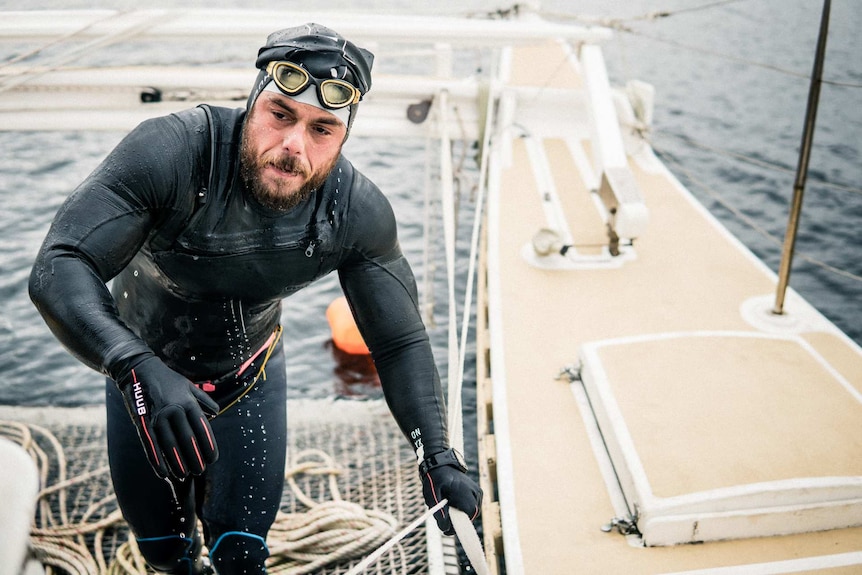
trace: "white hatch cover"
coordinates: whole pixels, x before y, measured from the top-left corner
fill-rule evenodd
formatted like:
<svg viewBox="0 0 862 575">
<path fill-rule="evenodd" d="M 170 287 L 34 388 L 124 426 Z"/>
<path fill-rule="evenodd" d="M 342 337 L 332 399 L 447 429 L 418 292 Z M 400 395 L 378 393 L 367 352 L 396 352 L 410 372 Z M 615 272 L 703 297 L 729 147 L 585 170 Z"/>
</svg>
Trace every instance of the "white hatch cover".
<svg viewBox="0 0 862 575">
<path fill-rule="evenodd" d="M 862 393 L 836 371 L 801 337 L 765 335 L 747 332 L 697 332 L 608 340 L 585 344 L 581 350 L 581 377 L 619 482 L 645 544 L 652 546 L 805 532 L 862 525 Z"/>
</svg>

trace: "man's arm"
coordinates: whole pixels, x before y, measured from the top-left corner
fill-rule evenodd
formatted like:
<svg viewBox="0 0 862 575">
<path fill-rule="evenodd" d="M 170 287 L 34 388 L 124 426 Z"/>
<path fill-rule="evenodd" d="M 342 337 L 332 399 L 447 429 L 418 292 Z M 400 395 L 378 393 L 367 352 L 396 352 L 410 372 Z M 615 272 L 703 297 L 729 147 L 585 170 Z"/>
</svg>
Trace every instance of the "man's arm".
<svg viewBox="0 0 862 575">
<path fill-rule="evenodd" d="M 178 204 L 180 193 L 189 190 L 192 170 L 184 124 L 176 116 L 146 122 L 130 133 L 64 204 L 56 216 L 33 266 L 29 287 L 32 300 L 54 334 L 72 354 L 88 366 L 110 376 L 117 383 L 151 465 L 157 474 L 165 478 L 169 472 L 179 477 L 201 472 L 219 457 L 214 437 L 201 407 L 212 417 L 219 411 L 216 403 L 181 375 L 168 368 L 141 339 L 124 324 L 106 284 L 126 266 L 143 245 L 159 221 Z"/>
<path fill-rule="evenodd" d="M 413 273 L 398 244 L 395 219 L 390 204 L 371 183 L 351 195 L 349 222 L 350 254 L 339 270 L 340 281 L 359 328 L 375 362 L 386 400 L 403 433 L 410 441 L 418 458 L 448 449 L 445 405 L 439 377 L 426 329 L 419 312 L 417 290 Z"/>
<path fill-rule="evenodd" d="M 74 356 L 91 368 L 114 377 L 126 368 L 124 360 L 135 355 L 153 353 L 121 321 L 106 282 L 122 270 L 142 245 L 152 224 L 153 214 L 128 188 L 125 177 L 112 169 L 135 148 L 125 139 L 93 174 L 88 177 L 66 201 L 56 215 L 34 263 L 29 282 L 30 297 L 56 337 Z"/>
<path fill-rule="evenodd" d="M 453 506 L 473 517 L 479 515 L 482 493 L 477 484 L 465 474 L 467 470 L 459 456 L 450 449 L 447 431 L 446 410 L 441 386 L 428 335 L 419 311 L 416 284 L 413 273 L 398 244 L 395 219 L 388 201 L 369 183 L 356 194 L 351 194 L 350 219 L 352 244 L 351 254 L 339 271 L 342 288 L 350 304 L 359 328 L 375 362 L 387 403 L 400 428 L 411 443 L 416 454 L 426 502 L 430 508 L 445 498 Z M 446 508 L 435 514 L 439 528 L 448 534 L 454 533 Z"/>
<path fill-rule="evenodd" d="M 121 320 L 106 283 L 124 268 L 144 243 L 153 227 L 172 202 L 168 190 L 174 190 L 179 179 L 188 177 L 189 167 L 184 168 L 186 175 L 175 171 L 170 152 L 188 143 L 179 132 L 179 121 L 161 119 L 146 122 L 131 132 L 75 191 L 58 211 L 34 263 L 29 284 L 31 298 L 53 333 L 74 356 L 90 367 L 115 379 L 128 372 L 131 360 L 140 361 L 142 356 L 152 356 L 152 351 Z"/>
</svg>

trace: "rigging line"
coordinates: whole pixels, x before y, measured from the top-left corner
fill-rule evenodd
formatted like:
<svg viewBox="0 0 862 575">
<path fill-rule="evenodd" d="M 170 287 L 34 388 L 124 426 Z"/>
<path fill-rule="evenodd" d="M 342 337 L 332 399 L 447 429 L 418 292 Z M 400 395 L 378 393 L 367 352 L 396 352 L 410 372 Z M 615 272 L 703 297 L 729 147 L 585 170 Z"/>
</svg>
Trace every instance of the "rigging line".
<svg viewBox="0 0 862 575">
<path fill-rule="evenodd" d="M 751 0 L 717 0 L 706 4 L 673 10 L 659 10 L 650 12 L 637 16 L 622 18 L 593 17 L 567 13 L 564 12 L 540 11 L 543 16 L 548 16 L 558 19 L 567 19 L 577 21 L 588 24 L 596 24 L 616 28 L 625 22 L 642 21 L 651 21 L 661 18 L 665 18 L 688 12 L 692 12 L 715 8 L 715 7 Z"/>
<path fill-rule="evenodd" d="M 653 148 L 662 158 L 674 165 L 674 170 L 683 174 L 713 199 L 751 228 L 780 249 L 783 242 L 744 213 L 724 199 L 707 184 L 698 179 L 677 160 L 671 153 Z M 796 256 L 822 269 L 851 280 L 862 282 L 862 276 L 846 270 L 836 267 L 803 253 L 796 252 Z"/>
<path fill-rule="evenodd" d="M 346 575 L 359 575 L 365 572 L 365 569 L 376 561 L 387 551 L 414 530 L 421 526 L 427 521 L 438 511 L 448 504 L 448 499 L 443 499 L 436 505 L 417 518 L 392 537 L 376 550 L 367 556 L 350 570 Z"/>
<path fill-rule="evenodd" d="M 559 12 L 543 11 L 542 16 L 558 19 L 567 19 L 588 24 L 604 26 L 622 32 L 692 51 L 715 57 L 766 69 L 799 78 L 810 79 L 810 75 L 803 72 L 798 72 L 769 64 L 738 57 L 663 37 L 652 35 L 636 30 L 628 25 L 627 22 L 649 21 L 672 16 L 684 12 L 688 12 L 710 8 L 725 4 L 748 0 L 725 0 L 720 2 L 715 2 L 698 7 L 686 8 L 674 11 L 659 11 L 628 18 L 617 18 L 587 17 Z M 821 79 L 822 84 L 840 87 L 862 88 L 862 84 L 858 83 L 839 80 Z"/>
<path fill-rule="evenodd" d="M 443 225 L 448 294 L 448 352 L 447 381 L 449 392 L 447 399 L 448 414 L 450 427 L 450 446 L 463 453 L 463 431 L 461 397 L 461 383 L 458 379 L 458 356 L 459 348 L 457 326 L 457 309 L 455 295 L 455 244 L 456 230 L 453 181 L 452 149 L 448 126 L 449 106 L 448 92 L 441 89 L 433 100 L 437 105 L 437 115 L 439 123 L 441 198 L 443 213 Z"/>
<path fill-rule="evenodd" d="M 467 352 L 466 347 L 472 310 L 473 285 L 477 274 L 478 254 L 484 208 L 487 180 L 487 174 L 495 108 L 495 104 L 498 100 L 498 90 L 495 80 L 498 74 L 498 58 L 493 58 L 491 65 L 490 79 L 485 112 L 484 129 L 481 142 L 482 148 L 479 166 L 478 195 L 474 209 L 474 220 L 472 229 L 462 317 L 462 325 L 459 355 L 459 370 L 458 379 L 463 383 Z"/>
<path fill-rule="evenodd" d="M 651 19 L 655 19 L 655 17 L 668 17 L 677 15 L 682 13 L 699 11 L 745 1 L 750 1 L 748 0 L 717 0 L 703 5 L 677 9 L 672 11 L 663 11 L 645 15 Z"/>
<path fill-rule="evenodd" d="M 832 80 L 821 80 L 821 83 L 839 87 L 862 88 L 862 83 L 848 82 L 844 81 Z"/>
<path fill-rule="evenodd" d="M 754 66 L 795 77 L 803 78 L 809 80 L 810 74 L 795 71 L 779 67 L 774 65 L 747 59 L 716 51 L 710 49 L 681 42 L 660 36 L 653 35 L 625 26 L 615 28 L 619 31 L 676 47 L 734 62 Z M 821 80 L 825 84 L 831 84 L 830 80 Z"/>
<path fill-rule="evenodd" d="M 564 46 L 563 55 L 555 67 L 547 76 L 547 77 L 543 83 L 535 86 L 537 89 L 535 95 L 525 98 L 525 101 L 529 103 L 536 103 L 542 96 L 543 92 L 551 86 L 557 79 L 558 74 L 570 61 L 570 55 L 571 53 L 568 42 L 563 42 Z"/>
<path fill-rule="evenodd" d="M 683 134 L 665 131 L 657 132 L 653 130 L 651 136 L 658 135 L 664 137 L 672 137 L 681 140 L 685 143 L 701 149 L 713 152 L 733 158 L 743 162 L 767 169 L 787 173 L 794 174 L 795 170 L 770 161 L 761 160 L 736 152 L 712 146 L 692 139 L 688 136 Z M 847 184 L 831 182 L 824 180 L 809 177 L 809 182 L 815 183 L 819 186 L 826 187 L 853 193 L 862 194 L 862 188 L 855 188 Z M 648 138 L 651 146 L 653 142 L 652 137 Z"/>
<path fill-rule="evenodd" d="M 166 21 L 174 17 L 165 11 L 159 11 L 143 21 L 133 24 L 121 30 L 112 32 L 96 38 L 75 49 L 68 51 L 63 56 L 56 59 L 50 66 L 44 67 L 33 66 L 14 76 L 0 80 L 0 93 L 8 91 L 33 79 L 46 75 L 79 58 L 88 52 L 101 47 L 105 47 L 121 41 L 126 41 L 137 36 L 145 30 L 161 21 Z"/>
<path fill-rule="evenodd" d="M 794 77 L 810 80 L 810 73 L 798 72 L 770 64 L 740 57 L 681 42 L 664 37 L 653 35 L 624 26 L 614 28 L 619 31 L 676 47 L 734 62 L 753 66 Z M 840 87 L 862 88 L 862 84 L 837 80 L 821 79 L 821 84 Z"/>
<path fill-rule="evenodd" d="M 108 15 L 103 18 L 97 19 L 73 31 L 58 37 L 19 55 L 15 56 L 10 59 L 0 63 L 0 69 L 4 68 L 38 54 L 46 49 L 66 41 L 72 39 L 90 29 L 96 25 L 120 17 L 127 12 L 115 12 Z M 26 73 L 26 70 L 20 73 Z"/>
</svg>

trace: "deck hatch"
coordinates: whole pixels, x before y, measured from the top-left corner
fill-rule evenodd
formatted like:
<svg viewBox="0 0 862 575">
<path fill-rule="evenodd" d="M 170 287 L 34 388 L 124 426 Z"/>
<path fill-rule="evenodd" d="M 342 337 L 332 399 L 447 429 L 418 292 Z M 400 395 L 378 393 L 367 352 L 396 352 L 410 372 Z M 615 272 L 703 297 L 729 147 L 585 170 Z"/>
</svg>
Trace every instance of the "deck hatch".
<svg viewBox="0 0 862 575">
<path fill-rule="evenodd" d="M 766 335 L 752 332 L 701 332 L 656 335 L 586 343 L 581 349 L 581 378 L 625 497 L 638 511 L 638 528 L 648 546 L 816 531 L 862 524 L 862 394 L 826 363 L 802 337 Z"/>
</svg>

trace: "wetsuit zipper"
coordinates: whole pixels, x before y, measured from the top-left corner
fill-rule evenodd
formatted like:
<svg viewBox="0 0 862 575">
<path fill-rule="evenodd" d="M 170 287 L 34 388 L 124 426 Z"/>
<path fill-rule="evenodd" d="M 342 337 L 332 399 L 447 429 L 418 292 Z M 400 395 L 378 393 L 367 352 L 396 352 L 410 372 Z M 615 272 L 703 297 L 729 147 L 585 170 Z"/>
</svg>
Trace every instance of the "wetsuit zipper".
<svg viewBox="0 0 862 575">
<path fill-rule="evenodd" d="M 306 257 L 311 258 L 314 254 L 316 246 L 320 244 L 320 240 L 316 240 L 312 239 L 313 240 L 307 240 L 306 248 L 304 253 Z"/>
</svg>

